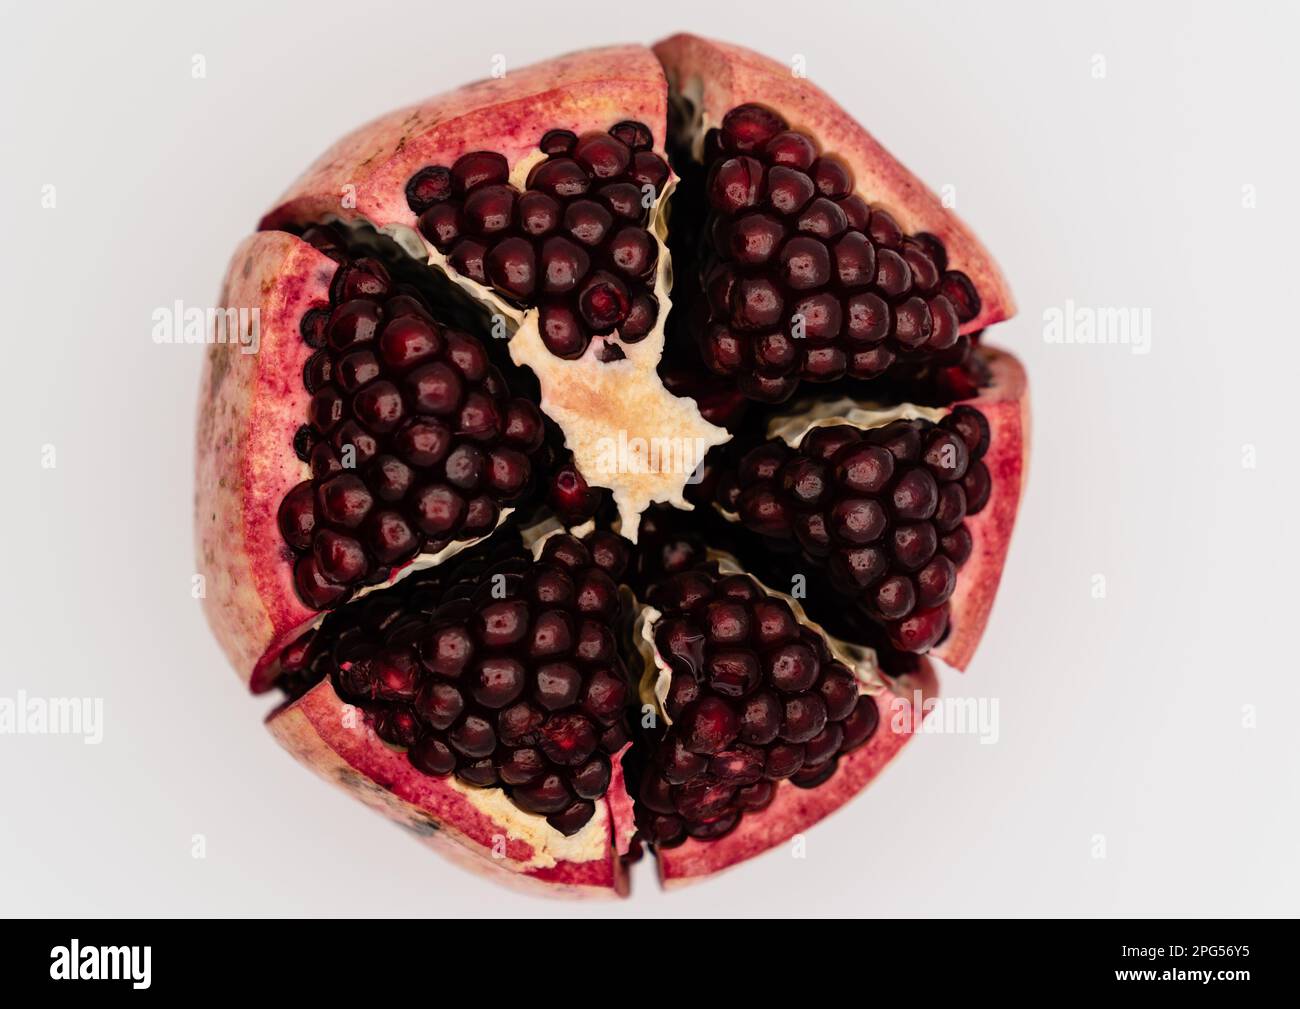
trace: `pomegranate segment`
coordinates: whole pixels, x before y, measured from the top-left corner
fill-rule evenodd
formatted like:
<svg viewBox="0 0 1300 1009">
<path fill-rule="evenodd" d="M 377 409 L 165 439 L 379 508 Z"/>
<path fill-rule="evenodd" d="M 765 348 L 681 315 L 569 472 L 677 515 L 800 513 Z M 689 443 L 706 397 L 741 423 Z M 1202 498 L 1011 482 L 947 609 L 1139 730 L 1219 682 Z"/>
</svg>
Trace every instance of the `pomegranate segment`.
<svg viewBox="0 0 1300 1009">
<path fill-rule="evenodd" d="M 849 422 L 813 426 L 794 447 L 775 437 L 749 450 L 718 480 L 717 503 L 752 531 L 780 546 L 798 546 L 802 565 L 827 572 L 832 589 L 850 605 L 856 605 L 887 629 L 894 646 L 909 652 L 926 652 L 948 632 L 949 604 L 973 544 L 963 520 L 982 511 L 989 499 L 991 479 L 982 458 L 989 447 L 989 423 L 975 408 L 959 405 L 936 424 L 923 418 L 897 420 L 864 430 Z"/>
<path fill-rule="evenodd" d="M 406 190 L 411 211 L 420 214 L 419 230 L 455 271 L 523 306 L 540 306 L 540 333 L 545 346 L 559 358 L 581 358 L 594 336 L 614 335 L 631 344 L 648 336 L 658 321 L 660 307 L 654 292 L 659 245 L 648 229 L 651 210 L 671 176 L 667 162 L 651 149 L 654 136 L 647 125 L 625 120 L 604 133 L 591 131 L 579 137 L 567 130 L 549 129 L 538 143 L 545 159 L 531 166 L 523 193 L 510 183 L 510 166 L 501 154 L 483 151 L 467 153 L 450 166 L 425 166 L 408 181 Z"/>
<path fill-rule="evenodd" d="M 834 776 L 842 758 L 871 739 L 880 726 L 877 704 L 861 674 L 833 653 L 822 633 L 806 623 L 787 600 L 771 593 L 746 574 L 723 574 L 715 563 L 684 570 L 653 586 L 647 599 L 656 612 L 647 629 L 654 642 L 655 664 L 649 671 L 669 726 L 656 740 L 638 791 L 637 824 L 647 839 L 662 849 L 682 843 L 688 837 L 712 841 L 741 826 L 746 815 L 767 809 L 784 781 L 797 788 L 816 788 Z M 870 690 L 883 693 L 883 680 L 871 669 Z"/>
<path fill-rule="evenodd" d="M 766 402 L 784 402 L 803 381 L 826 383 L 846 378 L 873 380 L 897 364 L 942 366 L 964 362 L 971 342 L 958 331 L 980 313 L 979 295 L 967 275 L 948 268 L 943 242 L 930 233 L 905 234 L 889 211 L 854 192 L 851 169 L 832 154 L 820 154 L 815 138 L 791 129 L 779 114 L 753 103 L 733 107 L 704 138 L 707 214 L 695 254 L 707 308 L 696 336 L 704 363 L 713 373 L 734 378 L 745 396 Z"/>
<path fill-rule="evenodd" d="M 423 293 L 411 285 L 394 282 L 382 262 L 372 257 L 347 257 L 343 235 L 317 226 L 305 232 L 304 239 L 340 258 L 327 303 L 304 312 L 300 328 L 302 340 L 313 351 L 302 371 L 302 382 L 311 398 L 292 447 L 310 471 L 282 500 L 277 518 L 286 543 L 294 552 L 294 581 L 301 598 L 311 609 L 330 609 L 344 603 L 358 587 L 387 581 L 396 569 L 422 553 L 437 554 L 454 542 L 484 538 L 496 528 L 504 509 L 523 498 L 534 482 L 533 457 L 543 445 L 543 417 L 531 401 L 510 395 L 505 379 L 477 337 L 441 324 Z"/>
<path fill-rule="evenodd" d="M 412 766 L 436 778 L 451 775 L 470 787 L 503 789 L 521 811 L 541 816 L 564 837 L 574 835 L 589 823 L 612 781 L 612 762 L 629 742 L 627 715 L 631 692 L 615 630 L 623 608 L 618 586 L 628 562 L 628 543 L 610 532 L 592 532 L 582 541 L 563 533 L 547 538 L 535 557 L 520 546 L 505 546 L 426 576 L 416 575 L 333 615 L 284 665 L 292 688 L 301 691 L 326 676 L 342 699 L 363 709 L 380 739 L 406 750 Z"/>
<path fill-rule="evenodd" d="M 1014 359 L 977 343 L 983 327 L 1014 311 L 998 269 L 962 223 L 827 97 L 782 66 L 733 46 L 680 35 L 656 46 L 591 50 L 515 71 L 380 119 L 341 141 L 298 181 L 233 261 L 222 304 L 261 309 L 260 353 L 213 346 L 200 409 L 197 523 L 209 618 L 223 647 L 255 691 L 278 685 L 290 699 L 267 720 L 272 733 L 303 761 L 473 869 L 563 895 L 625 894 L 627 865 L 649 843 L 666 884 L 714 874 L 782 842 L 832 812 L 868 783 L 908 738 L 888 721 L 889 702 L 915 679 L 933 690 L 930 656 L 964 668 L 981 634 L 997 587 L 1023 483 L 1029 429 L 1024 374 Z M 830 589 L 799 605 L 773 591 L 791 573 L 823 575 Z M 922 402 L 869 426 L 857 415 L 871 405 Z M 711 449 L 705 484 L 688 493 L 690 470 Z M 771 416 L 798 389 L 803 420 Z M 748 570 L 715 560 L 726 549 Z"/>
<path fill-rule="evenodd" d="M 963 274 L 979 297 L 979 309 L 959 330 L 969 335 L 1015 314 L 1013 298 L 998 266 L 966 225 L 920 180 L 886 150 L 834 100 L 805 77 L 793 75 L 789 66 L 739 46 L 681 33 L 658 43 L 652 48 L 663 65 L 673 92 L 689 98 L 693 123 L 720 124 L 729 111 L 752 104 L 770 112 L 806 138 L 816 138 L 823 152 L 831 153 L 866 204 L 885 209 L 903 235 L 933 235 L 946 254 L 946 270 Z M 800 142 L 781 140 L 774 144 L 787 167 L 798 167 L 808 156 Z M 818 194 L 834 197 L 848 185 L 832 167 L 817 178 Z M 772 123 L 746 124 L 748 132 L 772 130 Z"/>
</svg>

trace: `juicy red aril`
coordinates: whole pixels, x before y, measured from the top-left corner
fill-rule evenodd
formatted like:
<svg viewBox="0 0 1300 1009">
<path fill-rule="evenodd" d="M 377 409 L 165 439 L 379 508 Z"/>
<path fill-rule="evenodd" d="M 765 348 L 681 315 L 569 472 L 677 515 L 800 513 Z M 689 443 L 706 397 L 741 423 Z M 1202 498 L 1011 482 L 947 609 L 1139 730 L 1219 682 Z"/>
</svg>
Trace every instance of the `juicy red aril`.
<svg viewBox="0 0 1300 1009">
<path fill-rule="evenodd" d="M 769 204 L 780 214 L 790 216 L 797 214 L 805 207 L 815 194 L 815 187 L 811 179 L 803 172 L 782 166 L 778 166 L 771 169 L 768 176 L 768 189 L 766 198 Z"/>
<path fill-rule="evenodd" d="M 730 253 L 737 262 L 746 266 L 755 266 L 764 264 L 774 256 L 786 235 L 786 230 L 783 224 L 774 217 L 761 213 L 751 213 L 741 218 L 730 228 L 728 245 Z"/>
<path fill-rule="evenodd" d="M 368 522 L 367 541 L 373 554 L 381 563 L 390 564 L 396 563 L 409 559 L 419 548 L 420 540 L 410 523 L 398 512 L 385 510 L 373 513 Z"/>
<path fill-rule="evenodd" d="M 358 579 L 366 572 L 368 565 L 366 554 L 360 542 L 352 537 L 327 529 L 322 529 L 313 538 L 312 547 L 317 569 L 325 579 L 336 584 L 348 584 Z"/>
<path fill-rule="evenodd" d="M 289 545 L 298 550 L 307 550 L 311 543 L 311 535 L 315 525 L 314 490 L 310 481 L 305 481 L 295 486 L 285 497 L 281 503 L 278 513 L 278 523 L 282 535 Z"/>
<path fill-rule="evenodd" d="M 494 152 L 479 151 L 463 155 L 452 165 L 450 174 L 454 190 L 459 194 L 463 194 L 479 186 L 505 183 L 509 176 L 509 168 L 505 158 Z"/>
<path fill-rule="evenodd" d="M 442 337 L 432 323 L 410 316 L 390 320 L 379 335 L 378 347 L 381 360 L 387 368 L 400 372 L 408 369 L 439 354 L 443 345 Z"/>
<path fill-rule="evenodd" d="M 586 350 L 590 342 L 590 337 L 576 313 L 565 304 L 549 304 L 543 306 L 540 313 L 540 331 L 543 342 L 552 353 L 558 357 L 569 359 L 580 357 Z"/>
<path fill-rule="evenodd" d="M 729 150 L 747 152 L 762 149 L 779 133 L 785 129 L 786 124 L 778 115 L 758 105 L 742 105 L 728 112 L 722 122 L 723 143 Z"/>
<path fill-rule="evenodd" d="M 586 133 L 579 138 L 572 152 L 572 158 L 585 167 L 592 176 L 601 179 L 611 179 L 622 175 L 629 165 L 632 153 L 628 146 L 617 137 L 606 133 Z"/>
<path fill-rule="evenodd" d="M 797 236 L 787 241 L 780 252 L 780 268 L 782 281 L 795 290 L 807 290 L 820 287 L 828 282 L 830 275 L 830 260 L 825 245 L 813 237 Z"/>
<path fill-rule="evenodd" d="M 457 271 L 484 285 L 488 282 L 486 258 L 490 246 L 481 241 L 469 238 L 462 238 L 453 245 L 447 259 Z"/>
<path fill-rule="evenodd" d="M 420 170 L 409 180 L 405 188 L 408 205 L 414 213 L 421 214 L 436 203 L 448 198 L 452 192 L 452 180 L 450 171 L 446 167 L 430 166 Z"/>
<path fill-rule="evenodd" d="M 405 382 L 415 407 L 420 412 L 446 416 L 455 412 L 459 406 L 463 395 L 464 383 L 460 373 L 450 365 L 441 361 L 436 361 L 419 367 L 406 376 Z"/>
<path fill-rule="evenodd" d="M 446 254 L 454 247 L 464 232 L 464 222 L 460 207 L 452 203 L 439 203 L 423 212 L 418 223 L 420 232 L 441 252 Z"/>
<path fill-rule="evenodd" d="M 383 265 L 373 258 L 361 258 L 356 260 L 342 264 L 336 272 L 331 287 L 331 299 L 335 304 L 355 299 L 383 301 L 389 293 L 391 282 L 388 272 Z"/>
<path fill-rule="evenodd" d="M 569 154 L 572 150 L 577 141 L 577 136 L 572 131 L 564 129 L 551 129 L 544 134 L 539 144 L 539 149 L 544 153 L 551 156 L 560 156 Z"/>
<path fill-rule="evenodd" d="M 610 273 L 602 271 L 594 274 L 583 288 L 579 300 L 579 307 L 583 320 L 597 333 L 606 332 L 614 328 L 627 316 L 630 306 L 627 289 L 624 284 Z"/>
<path fill-rule="evenodd" d="M 586 193 L 591 185 L 591 180 L 586 171 L 575 161 L 569 158 L 560 157 L 543 162 L 533 169 L 527 180 L 527 189 L 546 193 L 558 199 L 565 200 L 580 196 Z"/>
<path fill-rule="evenodd" d="M 575 289 L 588 272 L 591 259 L 585 250 L 569 239 L 559 236 L 553 236 L 545 241 L 542 247 L 540 265 L 543 291 L 549 294 L 564 294 Z"/>
<path fill-rule="evenodd" d="M 658 246 L 647 231 L 639 227 L 628 226 L 618 231 L 612 238 L 607 249 L 611 260 L 617 269 L 630 278 L 637 279 L 646 279 L 653 271 L 657 262 Z"/>
<path fill-rule="evenodd" d="M 537 264 L 535 250 L 531 243 L 521 237 L 509 237 L 494 245 L 486 256 L 485 265 L 487 277 L 493 285 L 512 297 L 522 300 L 528 299 L 535 289 L 537 280 Z"/>
<path fill-rule="evenodd" d="M 762 189 L 764 173 L 762 164 L 751 157 L 735 158 L 719 163 L 712 172 L 709 187 L 709 199 L 715 209 L 725 213 L 734 214 L 758 204 Z"/>
<path fill-rule="evenodd" d="M 763 148 L 771 164 L 791 167 L 803 171 L 810 168 L 817 156 L 816 148 L 806 136 L 793 131 L 786 130 L 771 137 Z"/>
<path fill-rule="evenodd" d="M 516 193 L 511 187 L 503 185 L 488 185 L 477 188 L 465 201 L 462 212 L 467 230 L 482 237 L 489 238 L 505 232 L 511 227 L 514 218 Z"/>
<path fill-rule="evenodd" d="M 560 203 L 552 197 L 544 193 L 536 192 L 526 192 L 519 198 L 517 208 L 519 227 L 528 235 L 539 237 L 547 235 L 559 227 L 562 211 Z"/>
</svg>

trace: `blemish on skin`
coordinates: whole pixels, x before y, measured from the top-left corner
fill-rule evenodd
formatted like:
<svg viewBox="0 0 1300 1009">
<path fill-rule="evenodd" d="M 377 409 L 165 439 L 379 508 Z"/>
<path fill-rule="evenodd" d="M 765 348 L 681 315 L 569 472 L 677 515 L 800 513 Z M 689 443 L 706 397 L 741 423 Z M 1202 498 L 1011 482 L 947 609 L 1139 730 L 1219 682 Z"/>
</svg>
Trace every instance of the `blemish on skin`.
<svg viewBox="0 0 1300 1009">
<path fill-rule="evenodd" d="M 438 833 L 439 828 L 436 823 L 426 819 L 419 819 L 404 819 L 397 822 L 406 830 L 418 838 L 423 839 Z"/>
</svg>

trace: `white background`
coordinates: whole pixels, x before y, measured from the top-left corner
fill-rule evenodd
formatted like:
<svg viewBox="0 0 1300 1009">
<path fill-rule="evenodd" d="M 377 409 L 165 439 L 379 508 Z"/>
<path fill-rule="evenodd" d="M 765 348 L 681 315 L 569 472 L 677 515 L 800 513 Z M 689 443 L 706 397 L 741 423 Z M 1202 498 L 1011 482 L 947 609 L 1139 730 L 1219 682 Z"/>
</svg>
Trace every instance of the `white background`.
<svg viewBox="0 0 1300 1009">
<path fill-rule="evenodd" d="M 0 735 L 0 913 L 58 915 L 708 915 L 1274 915 L 1299 912 L 1295 609 L 1297 599 L 1296 296 L 1296 13 L 1277 4 L 996 3 L 793 5 L 817 22 L 792 26 L 787 3 L 564 4 L 560 23 L 534 4 L 268 4 L 75 6 L 5 3 L 0 48 L 5 223 L 0 237 L 4 568 L 0 695 L 103 697 L 105 740 Z M 920 736 L 865 794 L 808 834 L 805 860 L 779 850 L 693 889 L 665 896 L 643 862 L 625 903 L 578 907 L 513 895 L 460 871 L 296 765 L 259 725 L 271 701 L 246 695 L 215 645 L 190 594 L 193 423 L 201 350 L 150 342 L 151 311 L 163 305 L 212 303 L 230 251 L 292 178 L 338 135 L 383 111 L 487 75 L 497 52 L 513 67 L 586 45 L 657 38 L 681 28 L 730 38 L 786 61 L 802 53 L 810 74 L 932 186 L 955 185 L 959 208 L 1004 266 L 1022 310 L 989 338 L 1022 356 L 1034 386 L 1035 440 L 1030 482 L 994 616 L 972 668 L 945 690 L 999 699 L 1000 741 Z M 1045 344 L 1042 313 L 1070 299 L 1080 306 L 1149 308 L 1152 352 Z M 191 78 L 193 54 L 206 56 L 207 79 Z M 56 185 L 57 208 L 41 208 L 42 186 Z M 206 838 L 206 859 L 191 858 L 192 836 Z M 56 447 L 56 468 L 41 467 L 44 445 Z"/>
</svg>

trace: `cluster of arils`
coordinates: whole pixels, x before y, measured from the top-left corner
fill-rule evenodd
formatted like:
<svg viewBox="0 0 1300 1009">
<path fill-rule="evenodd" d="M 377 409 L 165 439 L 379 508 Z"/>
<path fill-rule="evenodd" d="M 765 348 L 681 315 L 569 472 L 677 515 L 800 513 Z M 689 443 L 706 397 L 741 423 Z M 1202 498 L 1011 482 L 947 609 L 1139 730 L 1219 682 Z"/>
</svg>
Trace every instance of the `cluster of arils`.
<svg viewBox="0 0 1300 1009">
<path fill-rule="evenodd" d="M 672 669 L 664 707 L 671 725 L 663 732 L 641 777 L 637 810 L 638 825 L 647 839 L 659 846 L 672 846 L 688 836 L 708 840 L 730 832 L 745 812 L 761 810 L 772 801 L 777 783 L 785 779 L 802 788 L 814 788 L 835 773 L 840 755 L 864 743 L 878 727 L 878 708 L 847 666 L 833 656 L 823 635 L 799 621 L 788 602 L 765 591 L 747 574 L 722 575 L 710 564 L 670 576 L 651 590 L 648 601 L 662 613 L 651 627 L 658 656 Z"/>
<path fill-rule="evenodd" d="M 752 449 L 717 480 L 717 502 L 754 532 L 776 540 L 795 540 L 810 563 L 827 569 L 834 589 L 856 600 L 870 616 L 885 626 L 895 646 L 910 652 L 924 652 L 939 642 L 948 628 L 948 602 L 956 587 L 958 570 L 972 552 L 972 538 L 963 521 L 987 505 L 992 479 L 982 459 L 991 438 L 986 418 L 971 406 L 958 406 L 936 425 L 924 419 L 900 420 L 866 431 L 847 423 L 812 427 L 794 449 L 781 439 L 772 439 Z"/>
<path fill-rule="evenodd" d="M 653 292 L 659 244 L 648 229 L 650 210 L 670 176 L 668 164 L 652 150 L 652 132 L 641 123 L 621 122 L 605 133 L 591 132 L 578 137 L 568 130 L 551 130 L 541 139 L 540 149 L 548 156 L 529 171 L 524 193 L 509 183 L 509 164 L 501 154 L 483 150 L 462 155 L 452 166 L 425 166 L 409 180 L 405 193 L 423 234 L 459 273 L 491 288 L 520 305 L 539 306 L 541 337 L 553 354 L 566 359 L 583 355 L 593 337 L 617 333 L 622 342 L 635 343 L 652 332 L 660 307 Z M 613 346 L 601 348 L 609 360 L 623 355 Z"/>
<path fill-rule="evenodd" d="M 329 675 L 341 696 L 366 711 L 378 736 L 407 750 L 410 762 L 422 772 L 483 788 L 500 786 L 522 810 L 543 816 L 562 833 L 573 834 L 590 820 L 611 779 L 611 760 L 630 740 L 626 714 L 631 691 L 614 632 L 623 611 L 618 586 L 628 562 L 628 543 L 611 533 L 593 532 L 582 541 L 563 533 L 548 538 L 537 560 L 517 543 L 453 563 L 452 572 L 416 575 L 331 616 L 324 627 L 282 658 L 291 677 L 309 663 L 316 679 Z"/>
<path fill-rule="evenodd" d="M 438 323 L 420 290 L 393 281 L 383 263 L 371 257 L 346 258 L 341 235 L 324 228 L 311 228 L 303 237 L 340 261 L 330 289 L 330 305 L 311 308 L 301 322 L 301 338 L 314 349 L 301 378 L 311 396 L 308 421 L 296 434 L 294 450 L 310 467 L 310 476 L 285 495 L 277 517 L 283 538 L 296 553 L 294 576 L 300 598 L 315 610 L 337 606 L 358 586 L 379 583 L 421 551 L 434 553 L 454 541 L 484 537 L 497 526 L 502 509 L 526 494 L 534 476 L 530 455 L 542 446 L 545 434 L 542 415 L 529 400 L 510 396 L 504 379 L 477 338 Z"/>
<path fill-rule="evenodd" d="M 716 374 L 734 377 L 746 396 L 768 402 L 784 401 L 802 380 L 827 383 L 847 376 L 866 380 L 882 375 L 895 363 L 961 362 L 969 351 L 969 339 L 959 335 L 959 326 L 979 315 L 979 298 L 967 276 L 948 269 L 944 245 L 931 234 L 906 235 L 886 209 L 870 207 L 854 190 L 852 174 L 841 160 L 820 153 L 812 137 L 790 129 L 779 115 L 755 104 L 733 108 L 706 138 L 708 222 L 701 239 L 700 272 L 708 318 L 697 334 L 704 362 Z"/>
</svg>

